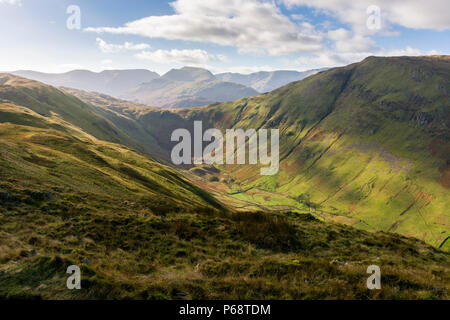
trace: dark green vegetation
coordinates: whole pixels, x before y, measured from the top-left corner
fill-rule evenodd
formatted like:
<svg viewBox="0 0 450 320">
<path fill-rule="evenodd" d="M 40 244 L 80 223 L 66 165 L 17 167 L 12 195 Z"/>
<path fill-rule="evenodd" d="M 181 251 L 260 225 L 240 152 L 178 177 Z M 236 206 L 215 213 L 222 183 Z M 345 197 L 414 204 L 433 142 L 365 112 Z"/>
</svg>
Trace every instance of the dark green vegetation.
<svg viewBox="0 0 450 320">
<path fill-rule="evenodd" d="M 82 298 L 191 299 L 207 298 L 250 299 L 314 299 L 335 298 L 388 299 L 449 299 L 450 255 L 437 248 L 448 235 L 449 218 L 447 153 L 448 139 L 448 61 L 444 58 L 370 58 L 359 64 L 324 72 L 266 95 L 208 107 L 172 112 L 137 105 L 95 94 L 53 88 L 39 83 L 7 75 L 0 76 L 0 298 Z M 258 176 L 259 168 L 203 166 L 180 172 L 133 150 L 167 159 L 170 134 L 174 128 L 191 127 L 193 119 L 203 119 L 204 127 L 231 128 L 280 128 L 281 172 L 273 177 Z M 72 292 L 66 288 L 66 268 L 73 263 L 82 266 L 82 290 Z M 367 266 L 380 265 L 382 273 L 382 290 L 372 292 L 366 288 Z M 264 208 L 267 212 L 237 212 L 226 208 L 203 189 L 213 191 L 226 205 L 248 209 Z M 416 236 L 432 244 L 395 234 L 387 231 Z M 360 228 L 331 223 L 329 219 L 352 224 Z M 137 138 L 142 134 L 152 142 L 145 145 Z M 195 179 L 196 187 L 185 176 Z"/>
</svg>

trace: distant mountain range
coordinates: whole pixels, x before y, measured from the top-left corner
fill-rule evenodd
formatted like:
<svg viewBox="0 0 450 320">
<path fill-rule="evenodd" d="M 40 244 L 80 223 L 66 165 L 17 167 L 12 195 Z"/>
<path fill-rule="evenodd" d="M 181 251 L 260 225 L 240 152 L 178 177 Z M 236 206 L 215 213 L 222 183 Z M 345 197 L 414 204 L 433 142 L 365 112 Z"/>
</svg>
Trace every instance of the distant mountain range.
<svg viewBox="0 0 450 320">
<path fill-rule="evenodd" d="M 291 82 L 301 80 L 322 70 L 313 70 L 302 72 L 288 71 L 259 72 L 250 74 L 224 73 L 214 75 L 206 69 L 189 67 L 178 69 L 173 69 L 161 76 L 148 70 L 107 70 L 97 73 L 86 70 L 76 70 L 59 74 L 54 74 L 23 70 L 12 72 L 12 74 L 45 83 L 50 85 L 71 88 L 110 95 L 116 97 L 157 107 L 175 108 L 180 107 L 192 107 L 206 105 L 218 102 L 226 102 L 257 95 L 261 93 L 273 90 Z"/>
<path fill-rule="evenodd" d="M 24 70 L 12 72 L 12 74 L 38 81 L 54 86 L 63 86 L 88 91 L 92 91 L 115 96 L 133 88 L 143 83 L 159 78 L 159 74 L 147 70 L 138 69 L 134 70 L 107 70 L 97 73 L 86 70 L 75 70 L 64 73 L 55 73 L 55 74 Z"/>
<path fill-rule="evenodd" d="M 190 107 L 206 105 L 216 102 L 224 102 L 231 101 L 246 97 L 254 96 L 259 94 L 257 91 L 249 87 L 239 84 L 217 80 L 213 74 L 207 70 L 199 68 L 185 67 L 181 69 L 173 69 L 159 78 L 153 80 L 142 84 L 120 96 L 121 98 L 142 103 L 153 106 L 164 107 Z"/>
<path fill-rule="evenodd" d="M 224 81 L 232 82 L 251 87 L 261 93 L 269 92 L 279 88 L 291 82 L 298 81 L 316 73 L 326 70 L 328 68 L 323 68 L 321 69 L 309 70 L 304 72 L 290 71 L 282 71 L 265 72 L 265 71 L 248 74 L 232 73 L 221 73 L 215 75 L 217 79 Z"/>
</svg>

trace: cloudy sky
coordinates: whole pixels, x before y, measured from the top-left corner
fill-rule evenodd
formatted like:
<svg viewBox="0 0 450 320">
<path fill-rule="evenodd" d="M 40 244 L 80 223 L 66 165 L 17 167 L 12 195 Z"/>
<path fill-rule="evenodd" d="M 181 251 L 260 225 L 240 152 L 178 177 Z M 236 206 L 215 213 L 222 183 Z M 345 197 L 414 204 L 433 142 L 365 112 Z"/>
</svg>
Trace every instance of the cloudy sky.
<svg viewBox="0 0 450 320">
<path fill-rule="evenodd" d="M 95 71 L 110 69 L 144 68 L 163 73 L 170 69 L 187 65 L 205 67 L 214 72 L 232 71 L 246 73 L 263 70 L 302 70 L 343 65 L 361 60 L 370 55 L 417 55 L 450 53 L 450 0 L 212 0 L 174 0 L 170 1 L 154 0 L 0 0 L 0 71 L 10 71 L 21 69 L 29 69 L 47 72 L 62 72 L 74 69 L 89 69 Z"/>
</svg>

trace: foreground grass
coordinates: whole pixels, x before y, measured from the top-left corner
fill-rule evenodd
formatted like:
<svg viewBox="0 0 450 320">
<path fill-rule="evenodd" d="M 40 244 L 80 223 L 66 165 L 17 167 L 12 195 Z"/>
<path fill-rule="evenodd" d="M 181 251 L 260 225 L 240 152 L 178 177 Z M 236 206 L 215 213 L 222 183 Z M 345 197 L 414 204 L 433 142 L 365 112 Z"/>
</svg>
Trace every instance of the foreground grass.
<svg viewBox="0 0 450 320">
<path fill-rule="evenodd" d="M 449 299 L 450 269 L 450 255 L 416 240 L 390 234 L 365 232 L 346 226 L 323 223 L 308 215 L 252 213 L 228 213 L 212 210 L 194 210 L 190 212 L 169 212 L 163 217 L 153 214 L 147 203 L 135 202 L 132 209 L 110 199 L 104 199 L 85 204 L 66 199 L 63 195 L 62 199 L 44 203 L 17 206 L 13 209 L 2 209 L 0 216 L 0 298 L 70 299 Z M 82 290 L 71 290 L 66 289 L 67 267 L 73 263 L 82 267 Z M 373 264 L 380 265 L 382 274 L 382 290 L 369 291 L 366 287 L 367 267 Z M 53 211 L 47 213 L 44 208 L 52 205 Z M 88 264 L 80 262 L 87 258 Z"/>
</svg>

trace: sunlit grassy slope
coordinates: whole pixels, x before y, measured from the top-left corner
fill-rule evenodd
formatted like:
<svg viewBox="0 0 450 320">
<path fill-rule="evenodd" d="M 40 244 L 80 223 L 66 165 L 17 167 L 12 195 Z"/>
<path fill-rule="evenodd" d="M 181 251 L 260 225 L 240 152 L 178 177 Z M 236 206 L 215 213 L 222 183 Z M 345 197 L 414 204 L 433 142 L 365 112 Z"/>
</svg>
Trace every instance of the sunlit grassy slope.
<svg viewBox="0 0 450 320">
<path fill-rule="evenodd" d="M 6 90 L 8 98 L 1 94 L 0 113 L 0 298 L 65 299 L 85 298 L 92 299 L 115 298 L 156 299 L 263 299 L 270 298 L 281 299 L 368 298 L 449 299 L 450 255 L 418 240 L 380 232 L 370 233 L 345 226 L 321 222 L 311 216 L 294 213 L 239 213 L 227 211 L 207 193 L 192 185 L 178 172 L 124 146 L 94 138 L 101 133 L 93 131 L 89 134 L 79 128 L 86 123 L 74 124 L 54 109 L 53 97 L 47 97 L 49 91 L 68 96 L 77 104 L 65 106 L 77 109 L 78 100 L 56 89 L 32 82 L 27 86 L 16 88 L 19 96 L 25 91 L 35 98 L 37 93 L 44 89 L 47 95 L 36 98 L 40 105 L 51 101 L 52 112 L 37 114 L 33 102 L 18 105 L 11 82 Z M 371 291 L 366 288 L 367 267 L 374 263 L 381 267 L 383 278 L 382 291 Z M 73 263 L 82 267 L 82 289 L 71 291 L 66 288 L 66 268 Z M 161 112 L 163 118 L 175 119 L 179 115 Z M 160 111 L 146 110 L 137 119 Z M 99 111 L 85 103 L 87 113 Z M 204 168 L 213 173 L 218 173 L 212 168 Z"/>
</svg>

